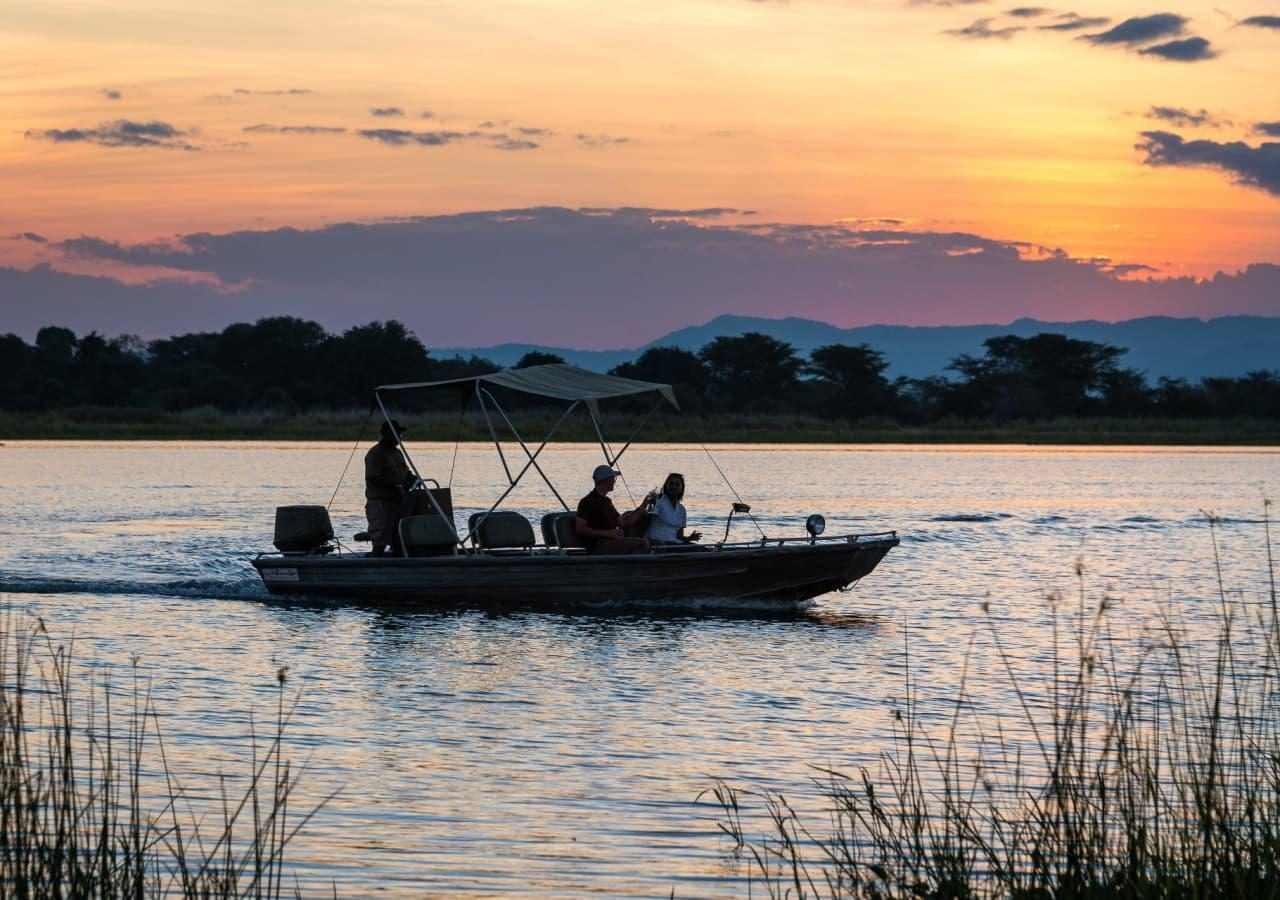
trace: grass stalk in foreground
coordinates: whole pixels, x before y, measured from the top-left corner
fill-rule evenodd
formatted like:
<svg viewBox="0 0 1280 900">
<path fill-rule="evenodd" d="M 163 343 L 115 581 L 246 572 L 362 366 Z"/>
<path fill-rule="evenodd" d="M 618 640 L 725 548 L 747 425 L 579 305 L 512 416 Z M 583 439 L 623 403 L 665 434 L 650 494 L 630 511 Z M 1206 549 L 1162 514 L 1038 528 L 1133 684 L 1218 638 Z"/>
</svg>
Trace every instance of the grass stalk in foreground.
<svg viewBox="0 0 1280 900">
<path fill-rule="evenodd" d="M 721 827 L 747 855 L 748 874 L 774 897 L 963 898 L 1187 898 L 1280 898 L 1280 626 L 1268 514 L 1264 519 L 1269 580 L 1256 603 L 1245 604 L 1226 589 L 1218 554 L 1216 521 L 1210 521 L 1218 583 L 1216 640 L 1197 644 L 1165 609 L 1160 628 L 1135 660 L 1119 658 L 1109 625 L 1113 598 L 1088 603 L 1081 566 L 1076 566 L 1080 590 L 1070 611 L 1061 596 L 1054 596 L 1054 658 L 1047 687 L 1035 695 L 1019 675 L 993 621 L 990 632 L 1022 717 L 1021 743 L 1000 724 L 974 720 L 979 739 L 976 762 L 963 759 L 973 747 L 960 741 L 962 713 L 972 707 L 963 682 L 946 733 L 935 738 L 924 726 L 910 674 L 903 708 L 895 714 L 893 747 L 876 766 L 851 773 L 820 769 L 819 787 L 830 806 L 830 827 L 820 832 L 806 824 L 781 794 L 764 794 L 770 833 L 754 842 L 743 834 L 742 792 L 721 781 L 712 792 L 724 815 Z"/>
<path fill-rule="evenodd" d="M 0 896 L 21 898 L 181 896 L 207 898 L 282 897 L 286 847 L 320 807 L 291 817 L 290 801 L 300 776 L 283 756 L 284 734 L 294 707 L 285 702 L 285 669 L 279 670 L 275 727 L 264 749 L 254 732 L 248 785 L 241 797 L 228 796 L 223 778 L 217 791 L 192 791 L 178 781 L 170 767 L 152 701 L 135 670 L 131 702 L 123 727 L 112 709 L 112 690 L 106 685 L 86 699 L 80 695 L 70 647 L 55 644 L 41 620 L 21 621 L 9 610 L 0 619 Z M 198 797 L 221 794 L 221 804 L 210 825 Z M 159 796 L 158 808 L 148 809 L 147 796 Z"/>
</svg>

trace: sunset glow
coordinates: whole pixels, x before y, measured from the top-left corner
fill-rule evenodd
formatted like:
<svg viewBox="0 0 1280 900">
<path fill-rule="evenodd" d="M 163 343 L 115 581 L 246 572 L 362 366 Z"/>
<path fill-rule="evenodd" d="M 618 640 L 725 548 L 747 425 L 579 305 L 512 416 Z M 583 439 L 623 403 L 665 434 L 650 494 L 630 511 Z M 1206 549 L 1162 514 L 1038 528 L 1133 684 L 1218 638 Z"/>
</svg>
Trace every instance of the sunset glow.
<svg viewBox="0 0 1280 900">
<path fill-rule="evenodd" d="M 154 0 L 50 0 L 9 9 L 0 28 L 0 186 L 5 198 L 0 237 L 0 265 L 24 269 L 43 262 L 65 272 L 120 272 L 103 262 L 78 259 L 59 243 L 85 235 L 132 246 L 206 232 L 217 234 L 532 207 L 737 210 L 720 221 L 815 225 L 882 217 L 918 231 L 957 232 L 1145 268 L 1136 277 L 1232 274 L 1251 264 L 1280 258 L 1280 112 L 1280 33 L 1267 0 L 1247 0 L 1226 13 L 1205 2 L 1165 10 L 1119 10 L 1110 4 L 1016 9 L 985 3 L 704 0 L 623 4 L 514 0 L 487 2 L 158 2 Z M 155 276 L 135 271 L 119 276 L 132 284 Z"/>
</svg>

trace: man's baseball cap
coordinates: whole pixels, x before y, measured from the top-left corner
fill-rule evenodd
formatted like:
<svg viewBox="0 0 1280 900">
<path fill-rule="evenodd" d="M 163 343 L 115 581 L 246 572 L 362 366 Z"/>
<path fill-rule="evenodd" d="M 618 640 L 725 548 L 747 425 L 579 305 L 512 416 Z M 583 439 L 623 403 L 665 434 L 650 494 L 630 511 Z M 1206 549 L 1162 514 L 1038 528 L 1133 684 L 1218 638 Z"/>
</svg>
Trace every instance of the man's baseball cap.
<svg viewBox="0 0 1280 900">
<path fill-rule="evenodd" d="M 593 472 L 593 481 L 598 482 L 619 476 L 621 473 L 611 468 L 610 466 L 602 464 L 596 467 Z"/>
</svg>

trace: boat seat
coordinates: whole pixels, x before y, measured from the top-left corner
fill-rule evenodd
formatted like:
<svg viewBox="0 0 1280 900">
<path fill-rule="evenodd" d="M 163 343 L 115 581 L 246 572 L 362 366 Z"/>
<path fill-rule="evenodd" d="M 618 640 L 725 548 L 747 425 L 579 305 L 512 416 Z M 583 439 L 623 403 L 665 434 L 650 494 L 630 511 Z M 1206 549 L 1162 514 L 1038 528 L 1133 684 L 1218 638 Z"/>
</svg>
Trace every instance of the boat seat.
<svg viewBox="0 0 1280 900">
<path fill-rule="evenodd" d="M 548 547 L 555 547 L 558 543 L 556 536 L 554 523 L 556 518 L 567 514 L 564 512 L 552 512 L 542 516 L 541 521 L 541 531 L 544 545 Z"/>
<path fill-rule="evenodd" d="M 447 487 L 412 490 L 406 493 L 401 502 L 400 516 L 404 517 L 435 514 L 435 507 L 431 501 L 431 497 L 435 498 L 436 503 L 442 510 L 446 518 L 452 519 L 454 513 L 452 501 L 451 489 Z"/>
<path fill-rule="evenodd" d="M 486 516 L 483 512 L 471 515 L 468 521 L 468 529 L 480 547 L 487 549 L 508 548 L 531 548 L 536 542 L 532 526 L 523 515 L 510 511 L 493 511 Z"/>
<path fill-rule="evenodd" d="M 562 512 L 550 514 L 544 518 L 544 523 L 549 519 L 549 524 L 553 537 L 554 544 L 562 548 L 580 548 L 584 546 L 581 540 L 577 535 L 575 523 L 576 517 L 576 512 Z M 544 529 L 549 526 L 544 524 Z M 548 540 L 549 545 L 553 542 Z"/>
<path fill-rule="evenodd" d="M 400 540 L 405 556 L 418 557 L 456 553 L 457 537 L 453 525 L 435 514 L 404 517 L 400 520 L 398 525 Z"/>
</svg>

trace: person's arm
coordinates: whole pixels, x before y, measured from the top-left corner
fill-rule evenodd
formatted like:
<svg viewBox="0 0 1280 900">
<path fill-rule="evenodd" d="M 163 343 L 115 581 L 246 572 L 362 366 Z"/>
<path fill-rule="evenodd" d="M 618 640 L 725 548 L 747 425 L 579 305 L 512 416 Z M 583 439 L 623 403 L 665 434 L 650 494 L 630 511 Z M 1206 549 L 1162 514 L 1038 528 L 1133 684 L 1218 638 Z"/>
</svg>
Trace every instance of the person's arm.
<svg viewBox="0 0 1280 900">
<path fill-rule="evenodd" d="M 656 499 L 655 493 L 651 491 L 642 500 L 636 508 L 620 515 L 620 520 L 623 526 L 631 526 L 640 520 L 642 516 L 649 512 L 653 505 Z"/>
<path fill-rule="evenodd" d="M 686 543 L 699 541 L 701 538 L 701 532 L 694 530 L 688 535 L 685 534 L 685 528 L 687 521 L 687 513 L 683 504 L 680 504 L 676 512 L 678 519 L 678 524 L 677 535 L 679 540 Z"/>
<path fill-rule="evenodd" d="M 593 539 L 607 539 L 623 537 L 623 528 L 607 529 L 595 528 L 589 525 L 586 519 L 578 515 L 575 519 L 575 532 L 578 537 Z"/>
</svg>

